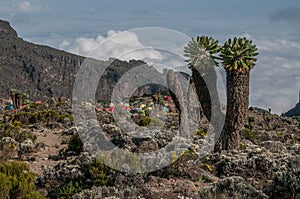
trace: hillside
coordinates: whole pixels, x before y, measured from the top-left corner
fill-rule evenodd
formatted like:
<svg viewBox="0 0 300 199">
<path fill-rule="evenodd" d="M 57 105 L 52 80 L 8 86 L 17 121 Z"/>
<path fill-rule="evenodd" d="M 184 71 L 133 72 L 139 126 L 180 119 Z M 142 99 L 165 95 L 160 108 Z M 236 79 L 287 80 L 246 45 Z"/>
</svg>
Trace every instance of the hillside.
<svg viewBox="0 0 300 199">
<path fill-rule="evenodd" d="M 35 44 L 25 41 L 21 38 L 19 38 L 16 31 L 12 28 L 8 22 L 0 20 L 0 71 L 1 75 L 0 84 L 0 97 L 9 97 L 9 92 L 11 88 L 18 89 L 28 94 L 31 99 L 37 99 L 46 96 L 54 96 L 58 97 L 63 96 L 70 98 L 73 84 L 77 71 L 86 58 L 81 56 L 76 55 L 49 47 Z M 132 60 L 128 62 L 114 59 L 115 60 L 103 61 L 95 61 L 101 67 L 108 66 L 99 83 L 101 92 L 97 91 L 97 99 L 108 99 L 116 83 L 123 74 L 129 70 L 144 63 L 143 61 L 138 61 Z M 140 94 L 154 90 L 160 89 L 156 86 L 150 86 L 139 91 Z"/>
<path fill-rule="evenodd" d="M 45 46 L 38 45 L 27 42 L 20 38 L 18 36 L 15 30 L 10 26 L 8 22 L 0 20 L 0 71 L 2 77 L 0 83 L 0 92 L 5 98 L 9 93 L 9 89 L 16 88 L 23 91 L 33 97 L 40 97 L 45 95 L 48 96 L 53 94 L 57 96 L 70 96 L 70 86 L 72 85 L 74 77 L 80 65 L 84 60 L 85 58 Z"/>
</svg>

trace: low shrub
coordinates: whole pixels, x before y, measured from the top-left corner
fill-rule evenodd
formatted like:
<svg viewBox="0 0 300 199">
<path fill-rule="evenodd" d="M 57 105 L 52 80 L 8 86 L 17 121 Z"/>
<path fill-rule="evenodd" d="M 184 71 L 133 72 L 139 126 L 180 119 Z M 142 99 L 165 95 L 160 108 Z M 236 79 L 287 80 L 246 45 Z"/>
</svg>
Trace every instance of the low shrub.
<svg viewBox="0 0 300 199">
<path fill-rule="evenodd" d="M 62 123 L 67 117 L 72 123 L 74 120 L 74 119 L 73 115 L 69 114 L 61 114 L 54 110 L 41 110 L 43 111 L 33 112 L 28 112 L 22 111 L 24 112 L 19 112 L 13 115 L 8 115 L 12 121 L 12 122 L 22 126 L 23 125 L 29 125 L 37 123 L 41 123 L 46 124 L 53 122 L 57 122 Z"/>
<path fill-rule="evenodd" d="M 140 119 L 137 124 L 140 126 L 152 126 L 163 127 L 164 125 L 164 123 L 160 120 L 156 118 L 146 117 L 144 117 Z"/>
<path fill-rule="evenodd" d="M 113 185 L 115 179 L 111 177 L 110 176 L 111 169 L 104 164 L 100 161 L 96 159 L 94 163 L 90 166 L 89 170 L 89 174 L 90 174 L 93 181 L 93 184 L 97 186 L 109 186 Z"/>
<path fill-rule="evenodd" d="M 68 199 L 72 198 L 73 195 L 80 192 L 83 188 L 83 187 L 80 182 L 75 181 L 77 182 L 71 182 L 67 184 L 65 184 L 59 188 L 57 195 L 57 198 L 64 199 Z"/>
<path fill-rule="evenodd" d="M 26 140 L 26 139 L 30 139 L 35 142 L 36 138 L 37 137 L 30 132 L 26 131 L 21 128 L 20 129 L 21 124 L 19 121 L 15 121 L 10 125 L 11 124 L 6 124 L 6 126 L 2 127 L 0 130 L 0 139 L 4 137 L 10 137 L 14 139 L 16 141 L 20 143 Z"/>
<path fill-rule="evenodd" d="M 269 186 L 267 191 L 271 198 L 275 197 L 275 196 L 283 198 L 297 198 L 296 195 L 300 193 L 300 170 L 296 171 L 280 172 L 277 172 Z"/>
<path fill-rule="evenodd" d="M 246 139 L 252 141 L 256 138 L 257 135 L 255 135 L 257 134 L 250 129 L 248 128 L 243 128 L 241 131 L 241 136 Z"/>
<path fill-rule="evenodd" d="M 78 134 L 76 134 L 71 137 L 69 142 L 68 145 L 67 151 L 72 151 L 76 153 L 76 155 L 79 155 L 83 150 L 83 144 Z"/>
<path fill-rule="evenodd" d="M 20 162 L 16 161 L 14 162 L 5 162 L 1 164 L 0 165 L 0 198 L 14 198 L 21 199 L 25 198 L 32 199 L 42 199 L 46 197 L 41 194 L 41 193 L 37 191 L 35 186 L 34 183 L 34 174 L 29 171 L 29 169 L 28 165 L 23 162 Z"/>
</svg>

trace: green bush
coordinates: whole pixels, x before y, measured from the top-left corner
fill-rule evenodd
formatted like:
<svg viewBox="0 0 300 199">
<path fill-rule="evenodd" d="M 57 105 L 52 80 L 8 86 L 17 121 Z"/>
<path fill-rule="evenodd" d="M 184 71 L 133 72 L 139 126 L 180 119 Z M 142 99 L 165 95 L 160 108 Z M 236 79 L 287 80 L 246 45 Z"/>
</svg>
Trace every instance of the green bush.
<svg viewBox="0 0 300 199">
<path fill-rule="evenodd" d="M 140 173 L 144 172 L 145 168 L 146 167 L 142 164 L 140 164 L 140 158 L 134 153 L 123 153 L 118 150 L 114 150 L 112 153 L 108 154 L 97 154 L 96 159 L 96 164 L 98 164 L 102 163 L 106 165 L 107 167 L 117 169 L 121 169 L 124 165 L 128 165 L 127 170 L 126 172 L 131 173 L 133 172 Z M 106 170 L 107 173 L 110 170 Z"/>
<path fill-rule="evenodd" d="M 103 164 L 100 163 L 96 165 L 90 167 L 89 172 L 91 175 L 95 185 L 98 186 L 107 186 L 108 184 L 108 179 L 105 173 L 105 169 Z"/>
<path fill-rule="evenodd" d="M 247 130 L 248 129 L 252 130 L 254 126 L 255 118 L 254 116 L 248 116 L 248 119 L 246 124 L 244 124 L 244 126 Z"/>
<path fill-rule="evenodd" d="M 110 186 L 113 184 L 114 180 L 113 178 L 109 177 L 109 174 L 110 168 L 105 165 L 100 161 L 96 159 L 94 163 L 90 166 L 89 170 L 89 174 L 90 174 L 93 181 L 93 184 L 97 186 Z"/>
<path fill-rule="evenodd" d="M 14 158 L 18 156 L 18 148 L 16 144 L 12 143 L 4 143 L 6 144 L 0 143 L 0 162 L 3 162 L 12 158 Z"/>
<path fill-rule="evenodd" d="M 141 126 L 148 126 L 151 122 L 151 118 L 149 117 L 143 117 L 145 118 L 141 118 L 138 122 L 138 125 Z"/>
<path fill-rule="evenodd" d="M 248 122 L 250 123 L 255 121 L 255 116 L 248 116 Z"/>
<path fill-rule="evenodd" d="M 22 123 L 19 121 L 15 120 L 12 125 L 18 127 L 22 127 Z"/>
<path fill-rule="evenodd" d="M 70 114 L 63 114 L 59 116 L 59 118 L 58 122 L 65 122 L 63 121 L 67 118 L 69 118 L 71 122 L 74 122 L 74 116 Z"/>
<path fill-rule="evenodd" d="M 253 139 L 255 139 L 257 135 L 255 135 L 257 134 L 250 129 L 248 128 L 243 128 L 241 131 L 242 138 L 243 136 L 245 139 L 253 141 Z"/>
<path fill-rule="evenodd" d="M 69 142 L 68 145 L 67 151 L 72 151 L 76 153 L 76 155 L 79 155 L 83 150 L 83 144 L 78 134 L 76 134 L 71 137 Z"/>
<path fill-rule="evenodd" d="M 286 132 L 276 131 L 276 137 L 278 137 L 282 139 L 286 139 L 285 138 L 287 134 Z"/>
<path fill-rule="evenodd" d="M 37 191 L 36 192 L 36 188 L 34 184 L 34 177 L 35 177 L 33 173 L 29 172 L 29 168 L 28 165 L 23 162 L 20 162 L 16 161 L 14 162 L 5 162 L 1 164 L 0 165 L 0 194 L 1 198 L 12 198 L 21 199 L 25 198 L 32 199 L 41 199 L 46 197 L 42 195 L 42 194 Z"/>
<path fill-rule="evenodd" d="M 296 193 L 300 193 L 300 170 L 297 171 L 277 172 L 269 186 L 269 191 L 272 193 L 269 193 L 271 197 L 272 198 L 276 196 L 282 198 L 295 198 Z"/>
<path fill-rule="evenodd" d="M 26 139 L 30 139 L 33 141 L 37 140 L 36 139 L 36 136 L 32 134 L 33 133 L 21 129 L 20 126 L 22 126 L 20 122 L 16 120 L 10 125 L 11 124 L 6 124 L 6 126 L 2 127 L 0 130 L 0 139 L 4 137 L 10 137 L 14 139 L 14 140 L 18 142 L 22 142 L 26 140 Z"/>
<path fill-rule="evenodd" d="M 5 122 L 1 122 L 0 125 L 0 130 L 7 126 L 7 123 Z"/>
<path fill-rule="evenodd" d="M 146 117 L 141 118 L 138 122 L 138 125 L 141 126 L 154 126 L 163 127 L 164 125 L 164 123 L 160 120 L 156 118 Z"/>
<path fill-rule="evenodd" d="M 8 115 L 11 119 L 13 123 L 17 121 L 16 125 L 17 124 L 21 125 L 24 124 L 29 125 L 37 123 L 42 123 L 47 124 L 51 122 L 64 122 L 65 117 L 66 118 L 69 118 L 72 123 L 74 120 L 74 119 L 73 115 L 69 114 L 59 114 L 57 111 L 53 110 L 41 110 L 43 111 L 33 112 L 28 112 L 22 111 L 24 112 L 19 112 L 13 115 Z"/>
<path fill-rule="evenodd" d="M 73 195 L 80 192 L 83 188 L 83 186 L 79 184 L 76 180 L 76 182 L 71 182 L 62 186 L 59 190 L 57 196 L 58 198 L 63 199 L 68 199 L 72 198 Z"/>
</svg>

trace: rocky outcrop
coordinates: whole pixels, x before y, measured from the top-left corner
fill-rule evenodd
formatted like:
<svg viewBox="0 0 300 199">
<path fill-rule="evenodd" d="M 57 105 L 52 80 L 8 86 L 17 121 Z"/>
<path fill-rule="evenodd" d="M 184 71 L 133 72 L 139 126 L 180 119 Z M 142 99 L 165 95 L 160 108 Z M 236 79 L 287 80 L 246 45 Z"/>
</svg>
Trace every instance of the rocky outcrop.
<svg viewBox="0 0 300 199">
<path fill-rule="evenodd" d="M 0 38 L 14 38 L 18 37 L 17 33 L 10 25 L 7 21 L 0 20 Z"/>
<path fill-rule="evenodd" d="M 75 77 L 80 67 L 87 59 L 87 58 L 69 53 L 49 47 L 35 44 L 25 41 L 17 36 L 16 32 L 7 21 L 0 20 L 0 71 L 1 75 L 0 86 L 0 92 L 2 97 L 9 97 L 11 88 L 17 89 L 29 95 L 30 99 L 39 99 L 44 96 L 53 96 L 58 97 L 63 96 L 71 98 Z M 133 68 L 142 65 L 146 63 L 142 61 L 132 60 L 128 62 L 114 59 L 110 59 L 109 61 L 94 61 L 97 66 L 105 69 L 99 80 L 95 81 L 98 83 L 98 89 L 96 93 L 96 98 L 106 100 L 110 99 L 111 94 L 114 87 L 120 78 L 127 72 Z M 147 85 L 136 90 L 136 94 L 142 95 L 145 93 L 150 93 L 162 88 L 160 85 Z"/>
<path fill-rule="evenodd" d="M 39 98 L 45 95 L 49 96 L 53 95 L 58 96 L 71 96 L 71 91 L 70 89 L 77 71 L 84 60 L 84 57 L 78 56 L 48 47 L 34 44 L 25 41 L 18 37 L 16 31 L 10 26 L 8 22 L 0 20 L 0 65 L 1 79 L 0 83 L 1 87 L 0 91 L 2 96 L 9 96 L 9 91 L 12 87 L 20 90 L 27 94 L 32 98 Z"/>
<path fill-rule="evenodd" d="M 288 117 L 299 116 L 300 116 L 300 103 L 297 103 L 295 107 L 283 114 L 284 115 Z"/>
</svg>

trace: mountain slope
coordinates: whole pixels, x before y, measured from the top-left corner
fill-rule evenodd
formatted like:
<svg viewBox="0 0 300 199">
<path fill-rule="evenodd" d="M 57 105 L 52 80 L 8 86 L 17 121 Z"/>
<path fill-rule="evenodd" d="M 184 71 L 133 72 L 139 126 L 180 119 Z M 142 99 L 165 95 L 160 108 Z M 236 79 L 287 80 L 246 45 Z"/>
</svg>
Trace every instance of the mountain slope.
<svg viewBox="0 0 300 199">
<path fill-rule="evenodd" d="M 60 95 L 70 96 L 70 84 L 72 86 L 73 78 L 84 59 L 83 57 L 75 55 L 59 50 L 58 50 L 45 46 L 38 45 L 27 42 L 17 36 L 17 34 L 14 29 L 10 26 L 8 22 L 2 21 L 0 19 L 0 73 L 1 71 L 0 89 L 1 95 L 6 96 L 9 94 L 9 89 L 16 88 L 21 90 L 27 93 L 31 96 L 38 97 L 45 95 L 51 95 L 62 96 Z"/>
<path fill-rule="evenodd" d="M 81 56 L 76 55 L 49 47 L 35 44 L 25 41 L 17 35 L 16 31 L 12 28 L 8 22 L 0 20 L 0 72 L 1 76 L 0 81 L 0 97 L 9 97 L 9 92 L 11 88 L 13 88 L 21 90 L 29 95 L 31 99 L 37 99 L 44 96 L 51 96 L 53 95 L 57 97 L 62 96 L 71 97 L 73 85 L 77 71 L 86 58 Z M 102 87 L 101 92 L 97 92 L 96 98 L 101 99 L 108 99 L 114 86 L 122 75 L 131 69 L 146 62 L 141 61 L 132 60 L 129 62 L 117 60 L 113 61 L 95 61 L 98 66 L 108 66 L 100 80 Z"/>
</svg>

